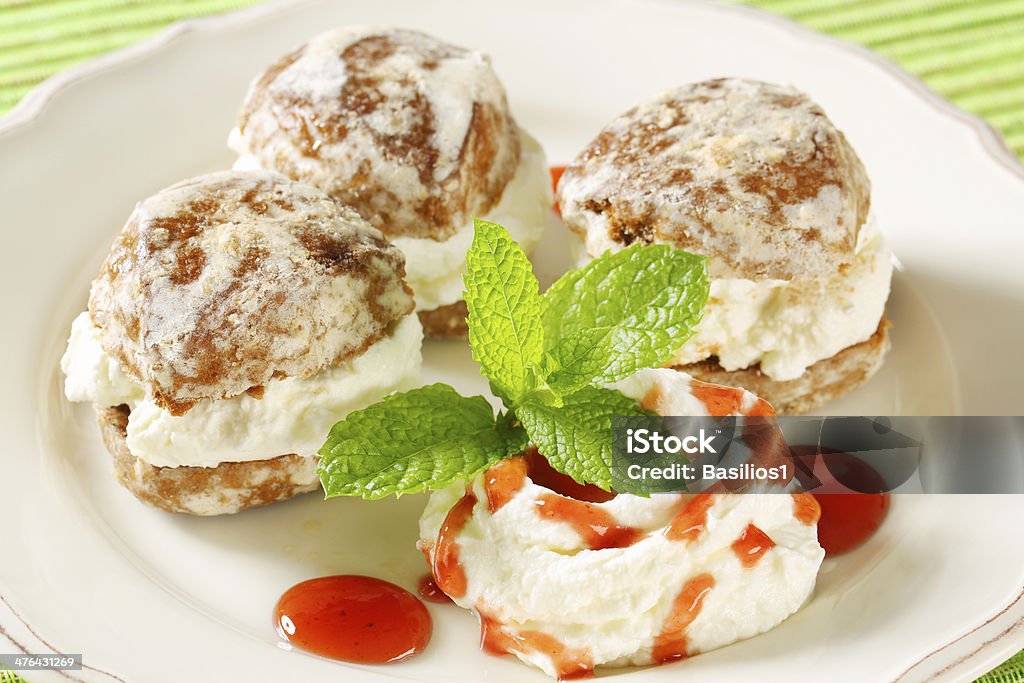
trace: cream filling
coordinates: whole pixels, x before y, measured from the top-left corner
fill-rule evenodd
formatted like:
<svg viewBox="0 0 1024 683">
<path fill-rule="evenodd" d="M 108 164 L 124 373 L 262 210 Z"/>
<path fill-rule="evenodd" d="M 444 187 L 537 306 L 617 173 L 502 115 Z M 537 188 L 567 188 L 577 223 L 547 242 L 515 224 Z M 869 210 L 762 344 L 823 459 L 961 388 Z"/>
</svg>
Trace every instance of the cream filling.
<svg viewBox="0 0 1024 683">
<path fill-rule="evenodd" d="M 519 164 L 496 207 L 480 218 L 504 226 L 516 242 L 528 253 L 536 245 L 552 217 L 553 195 L 547 158 L 540 144 L 524 130 L 520 129 L 522 149 Z M 406 280 L 415 293 L 417 311 L 431 310 L 458 302 L 462 299 L 464 288 L 462 279 L 466 268 L 466 255 L 473 239 L 473 225 L 471 220 L 445 241 L 412 237 L 394 237 L 389 239 L 406 255 Z M 241 155 L 232 167 L 236 170 L 253 170 L 261 168 L 259 160 L 248 152 L 239 131 L 235 128 L 229 138 L 229 146 Z"/>
<path fill-rule="evenodd" d="M 132 408 L 127 429 L 127 445 L 132 454 L 151 465 L 161 467 L 193 466 L 214 467 L 221 463 L 261 460 L 291 453 L 313 457 L 324 442 L 333 424 L 353 411 L 368 406 L 392 392 L 411 389 L 420 383 L 422 329 L 415 314 L 403 318 L 389 335 L 374 343 L 362 354 L 343 364 L 328 368 L 308 378 L 286 378 L 266 383 L 261 399 L 245 394 L 226 399 L 201 401 L 178 417 L 157 406 L 152 396 L 101 348 L 99 332 L 86 312 L 75 319 L 66 351 L 61 361 L 67 399 L 74 401 L 89 401 L 103 407 L 125 404 Z"/>
<path fill-rule="evenodd" d="M 694 335 L 669 361 L 669 365 L 685 365 L 715 356 L 722 367 L 729 371 L 743 369 L 759 363 L 761 371 L 773 380 L 784 381 L 798 378 L 811 365 L 868 339 L 875 333 L 889 296 L 894 260 L 872 218 L 860 230 L 853 262 L 830 277 L 811 280 L 755 280 L 724 278 L 711 280 L 708 304 Z M 585 245 L 586 253 L 579 259 L 584 262 L 608 249 L 622 246 L 593 236 L 595 231 L 590 231 Z"/>
</svg>

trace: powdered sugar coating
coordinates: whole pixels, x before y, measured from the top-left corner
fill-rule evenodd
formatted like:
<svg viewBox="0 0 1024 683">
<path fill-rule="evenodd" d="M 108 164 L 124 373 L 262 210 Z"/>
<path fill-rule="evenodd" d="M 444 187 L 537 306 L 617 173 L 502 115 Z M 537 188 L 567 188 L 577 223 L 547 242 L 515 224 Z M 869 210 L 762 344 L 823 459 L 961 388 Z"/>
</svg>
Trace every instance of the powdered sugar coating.
<svg viewBox="0 0 1024 683">
<path fill-rule="evenodd" d="M 665 242 L 710 257 L 711 276 L 790 280 L 832 273 L 852 260 L 858 233 L 868 214 L 870 186 L 863 165 L 846 140 L 816 104 L 795 88 L 742 79 L 717 79 L 676 88 L 619 116 L 598 135 L 566 170 L 557 189 L 564 222 L 584 239 L 591 256 L 634 243 Z"/>
<path fill-rule="evenodd" d="M 252 155 L 260 165 L 321 187 L 338 200 L 355 208 L 364 218 L 387 235 L 446 239 L 475 216 L 484 215 L 498 202 L 519 161 L 520 140 L 501 85 L 484 54 L 450 45 L 416 31 L 355 26 L 323 33 L 276 62 L 254 81 L 243 106 L 231 145 L 242 155 Z"/>
<path fill-rule="evenodd" d="M 413 310 L 412 294 L 404 282 L 404 260 L 400 252 L 350 209 L 341 207 L 320 190 L 268 171 L 224 171 L 186 180 L 160 192 L 139 204 L 118 236 L 90 293 L 89 312 L 100 331 L 102 348 L 152 393 L 158 405 L 176 415 L 186 412 L 197 400 L 225 398 L 256 390 L 272 378 L 308 376 L 362 353 L 369 345 L 386 334 L 392 323 Z"/>
</svg>

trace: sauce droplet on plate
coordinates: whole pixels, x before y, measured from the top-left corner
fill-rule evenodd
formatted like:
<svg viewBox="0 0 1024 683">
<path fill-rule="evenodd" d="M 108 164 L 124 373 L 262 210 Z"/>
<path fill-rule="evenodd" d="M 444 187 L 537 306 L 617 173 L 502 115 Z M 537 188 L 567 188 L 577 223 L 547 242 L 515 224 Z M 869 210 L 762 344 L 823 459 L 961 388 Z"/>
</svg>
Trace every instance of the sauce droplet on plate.
<svg viewBox="0 0 1024 683">
<path fill-rule="evenodd" d="M 872 490 L 879 491 L 885 488 L 884 478 L 866 463 L 850 454 L 832 450 L 826 450 L 830 459 L 828 467 L 820 456 L 814 461 L 813 472 L 818 484 L 811 492 L 821 510 L 818 521 L 818 540 L 829 557 L 847 552 L 859 546 L 869 539 L 882 525 L 890 507 L 890 493 L 861 493 Z M 816 445 L 795 445 L 790 448 L 797 458 L 814 456 L 821 451 Z M 840 471 L 840 477 L 833 473 L 832 469 Z"/>
<path fill-rule="evenodd" d="M 876 494 L 850 493 L 846 494 L 822 494 L 814 493 L 814 497 L 820 505 L 821 513 L 818 523 L 818 539 L 828 557 L 844 553 L 862 544 L 876 532 L 883 522 L 889 509 L 890 499 L 888 493 Z"/>
<path fill-rule="evenodd" d="M 424 604 L 411 593 L 391 583 L 371 577 L 354 575 L 338 575 L 307 580 L 294 586 L 284 593 L 275 607 L 275 624 L 280 636 L 294 646 L 321 656 L 357 663 L 376 664 L 403 661 L 421 652 L 430 640 L 432 629 L 431 618 Z"/>
<path fill-rule="evenodd" d="M 436 603 L 452 603 L 451 598 L 447 595 L 438 587 L 431 574 L 426 574 L 419 579 L 418 592 L 421 598 L 428 601 Z"/>
</svg>

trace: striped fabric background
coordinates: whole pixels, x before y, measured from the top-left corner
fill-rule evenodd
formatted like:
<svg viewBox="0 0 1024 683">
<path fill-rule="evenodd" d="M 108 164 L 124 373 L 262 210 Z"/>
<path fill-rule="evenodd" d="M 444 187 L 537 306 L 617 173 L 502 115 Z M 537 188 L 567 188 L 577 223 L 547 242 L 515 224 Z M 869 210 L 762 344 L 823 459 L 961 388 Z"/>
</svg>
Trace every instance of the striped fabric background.
<svg viewBox="0 0 1024 683">
<path fill-rule="evenodd" d="M 1024 159 L 1024 0 L 747 0 L 747 4 L 790 17 L 814 29 L 868 46 L 898 63 L 963 108 L 981 116 L 1002 132 L 1010 149 Z M 0 0 L 0 115 L 12 108 L 24 94 L 45 78 L 89 58 L 141 40 L 178 19 L 223 12 L 255 4 L 260 0 Z M 1024 653 L 1019 654 L 981 680 L 987 683 L 1024 683 Z M 20 680 L 1 671 L 0 682 Z"/>
<path fill-rule="evenodd" d="M 0 113 L 6 112 L 32 87 L 50 75 L 91 57 L 141 40 L 179 19 L 223 12 L 259 3 L 259 0 L 0 0 Z"/>
<path fill-rule="evenodd" d="M 815 29 L 868 46 L 895 61 L 965 109 L 981 115 L 1002 132 L 1010 148 L 1024 158 L 1024 0 L 749 0 L 748 4 L 791 17 Z M 259 0 L 0 0 L 0 114 L 10 109 L 29 89 L 48 76 L 97 54 L 138 41 L 177 19 L 216 13 L 255 4 Z"/>
<path fill-rule="evenodd" d="M 1009 147 L 1020 157 L 1024 158 L 1024 0 L 754 0 L 748 3 L 792 18 L 816 30 L 868 46 L 895 61 L 962 108 L 982 116 L 1003 133 Z"/>
</svg>

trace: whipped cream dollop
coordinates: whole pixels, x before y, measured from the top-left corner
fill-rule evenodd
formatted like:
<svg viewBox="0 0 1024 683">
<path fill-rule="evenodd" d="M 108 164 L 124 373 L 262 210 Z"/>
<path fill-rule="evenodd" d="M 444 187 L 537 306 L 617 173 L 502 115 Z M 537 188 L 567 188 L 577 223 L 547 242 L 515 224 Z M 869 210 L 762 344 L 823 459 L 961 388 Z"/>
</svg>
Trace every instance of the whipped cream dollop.
<svg viewBox="0 0 1024 683">
<path fill-rule="evenodd" d="M 599 666 L 620 666 L 662 663 L 717 648 L 771 629 L 799 609 L 811 594 L 824 553 L 817 541 L 816 523 L 821 510 L 809 494 L 661 494 L 644 498 L 623 493 L 603 502 L 587 502 L 563 495 L 533 481 L 529 456 L 506 459 L 466 484 L 433 493 L 420 521 L 420 549 L 425 553 L 438 586 L 460 606 L 473 611 L 480 619 L 485 649 L 509 653 L 557 678 L 585 674 Z M 672 370 L 647 370 L 622 386 L 648 407 L 683 414 L 680 409 L 693 408 L 693 414 L 723 414 L 722 406 L 731 406 L 730 413 L 765 414 L 766 404 L 746 391 L 704 384 Z"/>
<path fill-rule="evenodd" d="M 893 257 L 872 217 L 860 230 L 853 262 L 830 275 L 815 279 L 783 280 L 755 280 L 740 278 L 711 278 L 708 304 L 692 338 L 672 356 L 669 365 L 684 365 L 715 357 L 724 370 L 733 371 L 759 364 L 761 372 L 776 381 L 792 380 L 803 374 L 809 366 L 868 339 L 876 332 L 889 296 L 893 271 Z M 588 233 L 585 251 L 578 260 L 586 262 L 607 250 L 622 247 L 608 239 L 600 240 L 598 230 Z"/>
<path fill-rule="evenodd" d="M 501 477 L 518 463 L 506 460 L 465 486 L 459 485 L 433 494 L 420 522 L 421 546 L 437 567 L 440 531 L 462 500 L 470 501 L 472 514 L 452 542 L 456 544 L 465 582 L 464 591 L 450 596 L 456 604 L 476 612 L 491 639 L 522 643 L 507 649 L 522 660 L 558 678 L 598 666 L 621 666 L 660 663 L 714 649 L 771 629 L 800 608 L 810 595 L 824 553 L 816 538 L 815 518 L 801 515 L 805 500 L 786 494 L 658 495 L 646 498 L 622 494 L 605 503 L 585 503 L 560 496 L 524 477 L 523 484 L 499 509 L 488 495 L 488 480 Z M 592 548 L 571 518 L 574 514 L 594 520 L 612 519 L 614 525 L 631 530 L 640 539 L 625 547 Z M 544 644 L 556 645 L 556 651 L 546 650 Z"/>
<path fill-rule="evenodd" d="M 525 251 L 530 252 L 540 239 L 546 227 L 558 221 L 552 209 L 554 201 L 547 158 L 540 144 L 524 130 L 520 129 L 521 150 L 520 159 L 513 176 L 505 188 L 498 203 L 489 211 L 479 218 L 502 225 Z M 448 238 L 441 241 L 426 237 L 394 236 L 390 239 L 405 255 L 406 281 L 414 291 L 417 311 L 431 310 L 461 301 L 464 287 L 462 279 L 466 268 L 466 255 L 473 239 L 473 223 L 469 220 Z M 260 161 L 247 151 L 244 140 L 236 128 L 229 138 L 229 146 L 240 155 L 232 168 L 236 170 L 255 170 L 261 168 Z"/>
<path fill-rule="evenodd" d="M 196 466 L 214 467 L 221 463 L 261 460 L 291 453 L 314 457 L 333 425 L 354 410 L 361 409 L 392 392 L 410 389 L 419 384 L 422 330 L 416 315 L 409 315 L 397 322 L 392 331 L 351 360 L 325 369 L 307 378 L 272 379 L 263 386 L 262 395 L 247 393 L 224 399 L 200 401 L 178 417 L 157 405 L 151 393 L 127 374 L 121 364 L 102 349 L 99 330 L 85 311 L 75 319 L 61 367 L 65 375 L 65 394 L 70 401 L 90 401 L 101 407 L 125 404 L 131 409 L 127 429 L 127 446 L 133 455 L 156 467 Z"/>
</svg>

